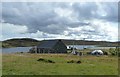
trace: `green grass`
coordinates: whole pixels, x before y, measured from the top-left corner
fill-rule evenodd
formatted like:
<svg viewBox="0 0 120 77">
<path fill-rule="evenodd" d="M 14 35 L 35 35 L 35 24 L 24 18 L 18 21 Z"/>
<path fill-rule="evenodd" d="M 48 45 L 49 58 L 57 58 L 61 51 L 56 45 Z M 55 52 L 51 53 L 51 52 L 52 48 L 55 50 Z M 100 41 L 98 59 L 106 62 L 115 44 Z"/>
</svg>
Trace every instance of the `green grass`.
<svg viewBox="0 0 120 77">
<path fill-rule="evenodd" d="M 67 54 L 32 54 L 24 53 L 22 54 L 18 53 L 16 54 L 3 54 L 2 59 L 2 65 L 3 63 L 2 69 L 3 67 L 2 71 L 3 75 L 117 75 L 118 73 L 118 60 L 116 56 L 99 56 L 101 57 L 93 56 L 78 56 Z M 49 63 L 38 61 L 36 61 L 40 58 L 47 59 L 54 61 L 56 63 Z M 82 63 L 79 64 L 75 63 L 67 63 L 67 61 L 69 61 L 72 60 L 76 61 L 80 60 Z"/>
<path fill-rule="evenodd" d="M 0 76 L 2 76 L 2 53 L 0 51 Z"/>
</svg>

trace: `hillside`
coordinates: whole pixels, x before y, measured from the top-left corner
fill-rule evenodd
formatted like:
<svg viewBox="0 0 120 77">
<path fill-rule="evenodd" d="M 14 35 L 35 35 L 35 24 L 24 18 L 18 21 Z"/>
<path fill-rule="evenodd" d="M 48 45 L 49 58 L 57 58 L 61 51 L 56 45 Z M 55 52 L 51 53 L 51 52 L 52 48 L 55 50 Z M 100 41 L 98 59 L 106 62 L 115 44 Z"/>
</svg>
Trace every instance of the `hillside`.
<svg viewBox="0 0 120 77">
<path fill-rule="evenodd" d="M 2 46 L 3 48 L 16 47 L 22 47 L 35 46 L 39 44 L 44 41 L 48 41 L 47 40 L 39 41 L 34 39 L 28 38 L 18 38 L 14 39 L 11 39 L 3 41 L 2 42 Z M 90 41 L 76 40 L 61 40 L 67 45 L 73 45 L 73 41 L 75 45 L 94 45 L 107 46 L 118 46 L 118 42 L 114 42 L 100 41 Z"/>
<path fill-rule="evenodd" d="M 85 40 L 87 41 L 79 40 L 63 40 L 64 43 L 68 45 L 73 45 L 73 41 L 75 45 L 93 45 L 106 46 L 118 46 L 118 42 L 114 42 L 102 41 L 89 41 Z"/>
<path fill-rule="evenodd" d="M 21 47 L 34 46 L 40 43 L 40 41 L 34 39 L 28 38 L 20 38 L 22 39 L 19 38 L 17 39 L 11 39 L 3 41 L 2 42 L 2 46 L 3 48 L 16 47 Z"/>
</svg>

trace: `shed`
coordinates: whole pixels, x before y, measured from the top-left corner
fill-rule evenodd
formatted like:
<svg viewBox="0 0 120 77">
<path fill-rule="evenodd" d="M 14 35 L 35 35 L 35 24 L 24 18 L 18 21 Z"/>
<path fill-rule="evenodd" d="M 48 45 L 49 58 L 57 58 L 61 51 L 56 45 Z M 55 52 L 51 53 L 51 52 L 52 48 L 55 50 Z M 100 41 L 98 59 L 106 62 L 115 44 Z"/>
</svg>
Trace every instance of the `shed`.
<svg viewBox="0 0 120 77">
<path fill-rule="evenodd" d="M 38 53 L 67 53 L 67 49 L 66 45 L 61 41 L 63 40 L 46 40 L 44 41 L 40 44 L 36 46 L 34 54 L 35 52 Z"/>
</svg>

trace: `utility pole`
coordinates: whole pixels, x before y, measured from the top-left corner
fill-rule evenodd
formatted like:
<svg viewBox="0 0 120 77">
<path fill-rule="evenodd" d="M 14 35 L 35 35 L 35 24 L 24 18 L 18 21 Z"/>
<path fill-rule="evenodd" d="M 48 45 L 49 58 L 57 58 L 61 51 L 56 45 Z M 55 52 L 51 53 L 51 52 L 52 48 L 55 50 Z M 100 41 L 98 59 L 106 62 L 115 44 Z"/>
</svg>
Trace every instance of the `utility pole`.
<svg viewBox="0 0 120 77">
<path fill-rule="evenodd" d="M 83 38 L 83 52 L 84 54 L 84 50 L 85 40 L 87 38 Z M 82 55 L 84 55 L 83 53 Z"/>
<path fill-rule="evenodd" d="M 35 52 L 37 55 L 37 46 L 35 46 Z"/>
<path fill-rule="evenodd" d="M 83 49 L 84 51 L 85 39 L 87 38 L 83 38 Z"/>
<path fill-rule="evenodd" d="M 74 39 L 73 41 L 73 50 L 72 51 L 74 55 Z"/>
</svg>

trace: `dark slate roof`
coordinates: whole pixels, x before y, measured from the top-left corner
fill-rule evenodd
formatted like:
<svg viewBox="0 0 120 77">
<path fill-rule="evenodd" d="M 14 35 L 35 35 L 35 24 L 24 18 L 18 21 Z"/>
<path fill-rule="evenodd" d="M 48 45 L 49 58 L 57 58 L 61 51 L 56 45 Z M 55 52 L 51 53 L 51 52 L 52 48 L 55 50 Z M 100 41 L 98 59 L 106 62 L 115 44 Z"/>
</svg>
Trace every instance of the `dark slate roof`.
<svg viewBox="0 0 120 77">
<path fill-rule="evenodd" d="M 59 40 L 46 40 L 44 41 L 40 44 L 36 47 L 38 48 L 53 48 L 54 46 Z"/>
</svg>

